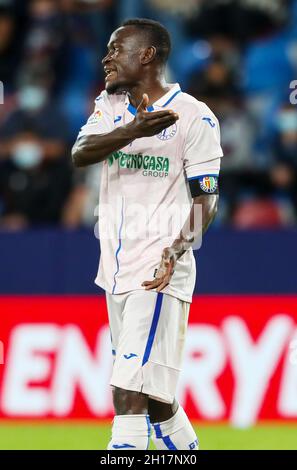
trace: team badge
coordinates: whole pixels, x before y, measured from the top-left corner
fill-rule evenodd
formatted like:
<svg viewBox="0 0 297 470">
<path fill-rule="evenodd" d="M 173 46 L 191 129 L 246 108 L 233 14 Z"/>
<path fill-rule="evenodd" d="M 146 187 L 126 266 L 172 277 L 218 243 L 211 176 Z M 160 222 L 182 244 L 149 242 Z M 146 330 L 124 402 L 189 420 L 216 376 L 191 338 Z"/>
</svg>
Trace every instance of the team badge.
<svg viewBox="0 0 297 470">
<path fill-rule="evenodd" d="M 98 110 L 96 111 L 92 114 L 88 120 L 88 124 L 95 124 L 102 118 L 103 114 L 101 110 Z"/>
<path fill-rule="evenodd" d="M 177 131 L 177 126 L 178 125 L 174 124 L 168 128 L 164 129 L 161 133 L 157 134 L 157 138 L 163 141 L 166 141 L 174 137 Z"/>
<path fill-rule="evenodd" d="M 202 191 L 209 193 L 214 193 L 217 189 L 218 185 L 218 181 L 217 177 L 211 176 L 205 176 L 201 178 L 199 178 L 200 187 Z"/>
</svg>

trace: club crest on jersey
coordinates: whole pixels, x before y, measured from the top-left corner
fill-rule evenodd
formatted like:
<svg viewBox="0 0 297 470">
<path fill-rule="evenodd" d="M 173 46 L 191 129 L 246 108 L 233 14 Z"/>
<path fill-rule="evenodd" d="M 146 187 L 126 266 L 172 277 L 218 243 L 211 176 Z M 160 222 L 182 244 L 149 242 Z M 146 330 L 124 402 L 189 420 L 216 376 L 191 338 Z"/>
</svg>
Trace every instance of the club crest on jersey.
<svg viewBox="0 0 297 470">
<path fill-rule="evenodd" d="M 163 141 L 166 141 L 174 137 L 177 131 L 177 126 L 178 125 L 174 124 L 168 128 L 164 129 L 161 133 L 157 134 L 157 138 Z"/>
<path fill-rule="evenodd" d="M 103 114 L 101 110 L 98 110 L 96 111 L 92 114 L 88 120 L 88 124 L 95 124 L 102 118 Z"/>
<path fill-rule="evenodd" d="M 202 191 L 209 193 L 213 193 L 217 190 L 218 184 L 218 178 L 215 176 L 206 176 L 199 178 L 200 187 Z"/>
</svg>

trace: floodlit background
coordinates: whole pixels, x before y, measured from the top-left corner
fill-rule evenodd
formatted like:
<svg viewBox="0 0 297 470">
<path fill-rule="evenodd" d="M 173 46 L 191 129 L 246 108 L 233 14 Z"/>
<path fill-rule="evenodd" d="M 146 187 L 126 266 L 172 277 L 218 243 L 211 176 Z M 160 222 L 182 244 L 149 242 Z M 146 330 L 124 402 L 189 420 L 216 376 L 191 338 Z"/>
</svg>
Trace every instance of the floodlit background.
<svg viewBox="0 0 297 470">
<path fill-rule="evenodd" d="M 297 448 L 297 180 L 297 0 L 187 0 L 0 0 L 0 98 L 0 449 L 105 448 L 109 438 L 112 407 L 108 380 L 112 362 L 103 292 L 93 285 L 100 247 L 94 235 L 100 178 L 100 164 L 80 171 L 72 168 L 70 151 L 79 130 L 92 111 L 95 98 L 105 86 L 101 64 L 111 32 L 126 18 L 147 17 L 161 21 L 172 33 L 173 49 L 167 72 L 169 82 L 179 81 L 182 89 L 208 104 L 220 120 L 224 155 L 220 183 L 220 211 L 197 256 L 198 276 L 178 397 L 194 421 L 203 449 Z"/>
</svg>

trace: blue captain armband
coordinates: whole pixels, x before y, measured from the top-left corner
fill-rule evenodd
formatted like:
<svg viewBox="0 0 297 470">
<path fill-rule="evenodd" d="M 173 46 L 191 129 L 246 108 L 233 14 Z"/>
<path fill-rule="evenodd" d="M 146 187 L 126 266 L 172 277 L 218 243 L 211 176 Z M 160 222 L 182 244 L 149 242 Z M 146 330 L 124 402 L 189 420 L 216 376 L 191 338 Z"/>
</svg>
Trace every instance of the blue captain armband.
<svg viewBox="0 0 297 470">
<path fill-rule="evenodd" d="M 214 194 L 218 194 L 218 175 L 201 175 L 203 176 L 198 176 L 189 178 L 188 180 L 190 188 L 191 194 L 193 198 L 198 196 L 207 194 L 211 195 Z"/>
</svg>

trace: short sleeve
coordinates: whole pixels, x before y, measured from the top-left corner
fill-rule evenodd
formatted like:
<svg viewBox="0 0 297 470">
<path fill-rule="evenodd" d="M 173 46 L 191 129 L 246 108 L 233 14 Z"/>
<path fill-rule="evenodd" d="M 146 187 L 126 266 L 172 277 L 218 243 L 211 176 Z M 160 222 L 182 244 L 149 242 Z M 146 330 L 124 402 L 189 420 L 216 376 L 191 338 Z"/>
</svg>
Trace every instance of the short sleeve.
<svg viewBox="0 0 297 470">
<path fill-rule="evenodd" d="M 114 125 L 113 112 L 112 107 L 109 101 L 105 90 L 100 95 L 100 96 L 96 98 L 94 111 L 88 119 L 87 123 L 82 127 L 79 133 L 78 138 L 88 135 L 100 134 L 104 134 L 110 132 L 115 129 Z"/>
<path fill-rule="evenodd" d="M 186 137 L 184 155 L 184 166 L 187 178 L 190 179 L 204 174 L 208 174 L 210 170 L 208 162 L 213 161 L 223 156 L 223 153 L 220 142 L 220 132 L 219 123 L 216 117 L 206 105 L 203 105 L 202 112 L 200 110 L 191 120 Z"/>
</svg>

